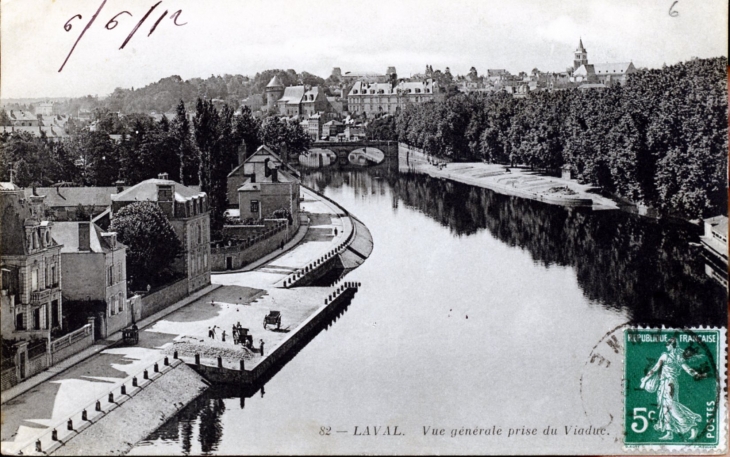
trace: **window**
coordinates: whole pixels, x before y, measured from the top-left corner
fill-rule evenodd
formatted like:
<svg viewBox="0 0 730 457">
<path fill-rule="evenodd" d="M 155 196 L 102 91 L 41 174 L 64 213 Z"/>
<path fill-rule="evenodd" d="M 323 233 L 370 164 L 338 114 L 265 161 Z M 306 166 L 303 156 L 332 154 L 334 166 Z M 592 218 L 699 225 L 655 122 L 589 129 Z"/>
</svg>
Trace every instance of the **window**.
<svg viewBox="0 0 730 457">
<path fill-rule="evenodd" d="M 124 308 L 124 302 L 122 294 L 123 293 L 119 293 L 117 302 L 118 304 L 118 311 L 119 313 L 123 312 Z"/>
<path fill-rule="evenodd" d="M 200 225 L 197 226 L 198 239 L 198 243 L 202 243 L 202 230 Z"/>
<path fill-rule="evenodd" d="M 38 271 L 37 269 L 33 269 L 31 273 L 31 290 L 33 291 L 37 291 L 38 289 Z"/>
<path fill-rule="evenodd" d="M 108 267 L 107 279 L 108 285 L 108 286 L 112 286 L 114 281 L 113 274 L 113 265 L 112 265 Z"/>
<path fill-rule="evenodd" d="M 111 316 L 115 315 L 116 313 L 116 296 L 112 296 L 110 301 L 109 314 Z"/>
<path fill-rule="evenodd" d="M 207 268 L 208 266 L 208 261 L 207 254 L 208 253 L 204 254 L 204 267 Z"/>
<path fill-rule="evenodd" d="M 51 276 L 52 284 L 55 286 L 57 284 L 56 269 L 55 265 L 54 264 L 51 268 Z"/>
<path fill-rule="evenodd" d="M 259 201 L 257 200 L 251 200 L 250 205 L 250 212 L 253 213 L 258 213 L 259 211 Z"/>
</svg>

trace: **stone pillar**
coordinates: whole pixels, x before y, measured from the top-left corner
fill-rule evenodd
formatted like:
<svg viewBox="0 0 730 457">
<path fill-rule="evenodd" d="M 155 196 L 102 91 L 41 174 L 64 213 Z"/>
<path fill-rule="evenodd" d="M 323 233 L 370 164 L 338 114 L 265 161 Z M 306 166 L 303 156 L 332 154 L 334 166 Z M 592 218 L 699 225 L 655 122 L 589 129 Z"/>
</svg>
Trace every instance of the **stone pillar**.
<svg viewBox="0 0 730 457">
<path fill-rule="evenodd" d="M 92 338 L 95 340 L 95 322 L 96 318 L 94 317 L 89 317 L 87 320 L 91 327 Z"/>
</svg>

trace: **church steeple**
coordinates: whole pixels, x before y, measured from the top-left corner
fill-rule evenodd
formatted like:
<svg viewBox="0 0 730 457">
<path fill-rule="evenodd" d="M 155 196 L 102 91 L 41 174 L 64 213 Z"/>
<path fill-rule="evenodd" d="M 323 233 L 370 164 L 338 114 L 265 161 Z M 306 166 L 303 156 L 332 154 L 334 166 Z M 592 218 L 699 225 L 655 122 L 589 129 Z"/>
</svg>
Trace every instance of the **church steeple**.
<svg viewBox="0 0 730 457">
<path fill-rule="evenodd" d="M 574 70 L 579 68 L 580 66 L 588 64 L 587 51 L 584 47 L 582 42 L 582 38 L 580 38 L 578 47 L 574 53 L 574 64 L 573 66 Z"/>
</svg>

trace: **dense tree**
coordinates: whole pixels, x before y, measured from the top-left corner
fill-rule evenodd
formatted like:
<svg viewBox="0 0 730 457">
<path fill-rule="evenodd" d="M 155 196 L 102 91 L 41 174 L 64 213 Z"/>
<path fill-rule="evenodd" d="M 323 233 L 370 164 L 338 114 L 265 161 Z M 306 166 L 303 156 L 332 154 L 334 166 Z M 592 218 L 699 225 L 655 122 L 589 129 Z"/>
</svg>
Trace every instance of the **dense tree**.
<svg viewBox="0 0 730 457">
<path fill-rule="evenodd" d="M 160 208 L 154 202 L 134 202 L 120 209 L 114 216 L 111 223 L 110 230 L 116 232 L 119 240 L 128 247 L 126 256 L 127 262 L 127 274 L 132 282 L 132 287 L 139 289 L 144 288 L 149 284 L 154 286 L 169 279 L 171 274 L 171 268 L 173 263 L 182 250 L 181 245 L 170 223 Z"/>
<path fill-rule="evenodd" d="M 727 62 L 725 58 L 694 60 L 656 70 L 641 70 L 629 76 L 627 83 L 600 90 L 570 90 L 530 93 L 526 98 L 516 99 L 506 94 L 458 94 L 441 101 L 408 106 L 398 114 L 396 129 L 399 140 L 424 149 L 430 154 L 457 160 L 473 160 L 478 157 L 486 161 L 519 163 L 542 169 L 556 169 L 566 163 L 573 165 L 579 180 L 593 183 L 620 197 L 656 207 L 664 213 L 693 218 L 725 212 L 727 203 Z"/>
</svg>

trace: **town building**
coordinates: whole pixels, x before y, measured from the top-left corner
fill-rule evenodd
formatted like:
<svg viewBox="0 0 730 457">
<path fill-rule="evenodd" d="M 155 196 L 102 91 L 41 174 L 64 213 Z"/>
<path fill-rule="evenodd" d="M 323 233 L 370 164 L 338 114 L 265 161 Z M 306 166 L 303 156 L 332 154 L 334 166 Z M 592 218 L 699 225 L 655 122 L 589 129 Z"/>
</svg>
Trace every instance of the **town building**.
<svg viewBox="0 0 730 457">
<path fill-rule="evenodd" d="M 39 137 L 44 133 L 47 139 L 56 140 L 68 140 L 70 137 L 66 130 L 52 125 L 47 127 L 38 125 L 38 121 L 36 118 L 36 126 L 0 126 L 0 133 L 8 133 L 8 134 L 25 132 L 35 137 Z"/>
<path fill-rule="evenodd" d="M 632 62 L 608 63 L 590 64 L 588 61 L 587 51 L 584 47 L 581 38 L 579 45 L 574 54 L 574 60 L 571 81 L 580 84 L 596 84 L 603 85 L 607 87 L 616 84 L 625 84 L 629 75 L 638 71 Z M 597 86 L 592 86 L 592 88 L 600 88 Z"/>
<path fill-rule="evenodd" d="M 336 120 L 332 120 L 325 123 L 322 128 L 322 137 L 331 138 L 336 138 L 339 133 L 344 133 L 345 125 L 341 122 Z"/>
<path fill-rule="evenodd" d="M 20 110 L 10 110 L 8 115 L 10 119 L 11 125 L 15 127 L 38 127 L 39 123 L 38 116 L 32 113 L 26 111 Z"/>
<path fill-rule="evenodd" d="M 242 106 L 247 106 L 253 112 L 260 111 L 265 104 L 266 103 L 264 95 L 260 94 L 251 94 L 250 96 L 240 102 Z"/>
<path fill-rule="evenodd" d="M 348 95 L 348 106 L 352 114 L 364 114 L 368 115 L 387 114 L 395 114 L 397 109 L 411 103 L 420 103 L 441 98 L 441 92 L 437 82 L 433 79 L 428 79 L 421 81 L 402 81 L 396 84 L 390 83 L 370 83 L 363 81 L 357 81 L 352 87 Z"/>
<path fill-rule="evenodd" d="M 75 315 L 93 316 L 99 318 L 96 322 L 101 339 L 109 335 L 131 324 L 133 315 L 127 300 L 126 251 L 127 247 L 116 239 L 116 232 L 105 232 L 97 225 L 87 220 L 77 222 L 55 222 L 53 238 L 61 246 L 61 270 L 64 281 L 64 306 L 66 315 Z M 88 309 L 97 304 L 101 305 L 101 309 Z"/>
<path fill-rule="evenodd" d="M 188 282 L 188 291 L 192 292 L 210 284 L 210 215 L 206 193 L 168 179 L 168 175 L 162 172 L 157 179 L 149 179 L 111 196 L 111 217 L 126 205 L 139 201 L 146 201 L 155 202 L 162 210 L 171 224 L 183 248 L 182 254 L 172 266 L 173 271 L 183 274 Z"/>
<path fill-rule="evenodd" d="M 307 120 L 307 127 L 304 131 L 308 134 L 313 141 L 318 141 L 322 135 L 323 120 L 321 114 L 314 114 L 309 116 Z"/>
<path fill-rule="evenodd" d="M 62 276 L 60 255 L 61 247 L 53 238 L 54 224 L 46 218 L 43 196 L 34 196 L 26 197 L 23 191 L 13 183 L 0 183 L 0 267 L 2 271 L 2 281 L 0 285 L 2 304 L 0 315 L 2 334 L 4 338 L 21 340 L 42 339 L 50 341 L 51 330 L 61 328 L 62 308 L 61 280 Z"/>
<path fill-rule="evenodd" d="M 267 145 L 262 145 L 250 156 L 228 175 L 228 187 L 229 203 L 236 202 L 239 210 L 239 216 L 242 221 L 251 220 L 257 221 L 268 218 L 288 218 L 291 224 L 298 228 L 299 220 L 299 173 L 287 164 L 272 150 Z M 234 188 L 236 193 L 233 201 L 233 194 Z"/>
<path fill-rule="evenodd" d="M 36 105 L 34 110 L 36 115 L 40 115 L 49 116 L 53 115 L 54 105 L 52 102 L 41 102 Z"/>
<path fill-rule="evenodd" d="M 53 217 L 54 221 L 68 221 L 89 220 L 108 210 L 111 205 L 111 196 L 128 188 L 120 183 L 115 187 L 67 187 L 61 186 L 25 188 L 24 193 L 27 198 L 34 195 L 40 195 L 45 197 L 44 204 Z"/>
</svg>

